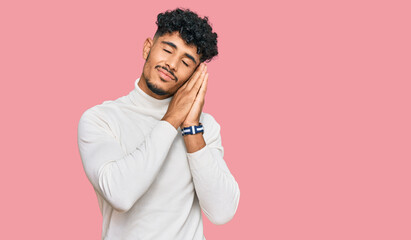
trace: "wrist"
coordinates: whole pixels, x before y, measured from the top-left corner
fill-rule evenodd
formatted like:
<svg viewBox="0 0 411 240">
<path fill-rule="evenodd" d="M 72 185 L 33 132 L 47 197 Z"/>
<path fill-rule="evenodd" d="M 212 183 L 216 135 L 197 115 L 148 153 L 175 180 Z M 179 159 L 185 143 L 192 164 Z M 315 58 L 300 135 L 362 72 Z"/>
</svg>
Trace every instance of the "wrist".
<svg viewBox="0 0 411 240">
<path fill-rule="evenodd" d="M 177 129 L 178 129 L 179 125 L 180 127 L 181 122 L 180 122 L 174 118 L 166 116 L 164 116 L 161 120 L 169 122 L 171 125 Z"/>
<path fill-rule="evenodd" d="M 184 122 L 181 124 L 181 128 L 189 127 L 193 126 L 197 126 L 200 125 L 199 121 L 191 121 L 189 122 Z"/>
<path fill-rule="evenodd" d="M 204 128 L 202 124 L 200 123 L 197 125 L 192 125 L 188 127 L 183 127 L 181 128 L 182 134 L 183 136 L 190 135 L 195 135 L 200 133 L 203 134 L 204 130 Z"/>
</svg>

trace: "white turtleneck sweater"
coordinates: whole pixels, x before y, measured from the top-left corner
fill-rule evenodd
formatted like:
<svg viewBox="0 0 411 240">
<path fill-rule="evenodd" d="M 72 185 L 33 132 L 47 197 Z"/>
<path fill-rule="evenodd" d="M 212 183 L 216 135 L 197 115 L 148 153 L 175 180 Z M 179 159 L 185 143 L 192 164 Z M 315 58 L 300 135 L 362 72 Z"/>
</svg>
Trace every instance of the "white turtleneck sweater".
<svg viewBox="0 0 411 240">
<path fill-rule="evenodd" d="M 240 192 L 237 183 L 223 160 L 223 148 L 221 144 L 220 127 L 211 115 L 202 112 L 200 120 L 204 127 L 205 147 L 194 153 L 187 153 L 182 135 L 170 123 L 161 120 L 166 112 L 171 99 L 158 100 L 146 94 L 138 87 L 138 78 L 135 83 L 135 89 L 127 95 L 112 101 L 106 101 L 85 111 L 80 119 L 78 127 L 78 145 L 85 172 L 95 191 L 103 218 L 102 239 L 109 240 L 124 240 L 162 239 L 204 240 L 201 209 L 212 223 L 221 224 L 228 222 L 234 215 L 238 205 Z"/>
</svg>

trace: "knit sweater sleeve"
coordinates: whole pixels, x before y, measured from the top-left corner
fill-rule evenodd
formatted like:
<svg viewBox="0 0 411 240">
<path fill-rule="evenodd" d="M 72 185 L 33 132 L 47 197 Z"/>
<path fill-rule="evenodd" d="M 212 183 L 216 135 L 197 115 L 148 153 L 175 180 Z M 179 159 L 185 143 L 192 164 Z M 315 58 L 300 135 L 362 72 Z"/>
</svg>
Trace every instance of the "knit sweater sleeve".
<svg viewBox="0 0 411 240">
<path fill-rule="evenodd" d="M 206 146 L 194 153 L 187 153 L 192 174 L 196 193 L 199 199 L 200 205 L 204 213 L 211 222 L 215 224 L 225 224 L 233 218 L 238 206 L 240 194 L 239 187 L 235 179 L 229 170 L 223 158 L 223 150 L 220 133 L 220 125 L 209 115 L 205 115 L 202 121 L 204 126 Z"/>
<path fill-rule="evenodd" d="M 126 154 L 104 118 L 97 113 L 89 109 L 84 113 L 80 119 L 78 127 L 78 143 L 80 154 L 85 172 L 92 185 L 105 200 L 116 210 L 122 212 L 128 211 L 134 204 L 149 188 L 151 184 L 155 179 L 177 134 L 176 130 L 172 125 L 165 121 L 159 121 L 151 131 L 144 139 L 140 145 L 136 147 L 134 151 Z"/>
</svg>

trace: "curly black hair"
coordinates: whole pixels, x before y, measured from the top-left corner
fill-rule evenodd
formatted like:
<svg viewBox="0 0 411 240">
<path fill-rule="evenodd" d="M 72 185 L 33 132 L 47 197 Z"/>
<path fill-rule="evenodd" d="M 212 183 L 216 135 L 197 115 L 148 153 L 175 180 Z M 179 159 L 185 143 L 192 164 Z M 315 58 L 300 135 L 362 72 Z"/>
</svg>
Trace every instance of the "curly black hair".
<svg viewBox="0 0 411 240">
<path fill-rule="evenodd" d="M 197 52 L 200 56 L 200 61 L 202 62 L 206 61 L 208 62 L 218 54 L 217 43 L 217 35 L 212 29 L 208 21 L 208 17 L 201 18 L 195 13 L 187 9 L 182 9 L 178 8 L 171 11 L 171 10 L 158 14 L 156 23 L 158 27 L 154 37 L 162 36 L 167 33 L 179 32 L 180 36 L 187 44 L 197 46 Z"/>
</svg>

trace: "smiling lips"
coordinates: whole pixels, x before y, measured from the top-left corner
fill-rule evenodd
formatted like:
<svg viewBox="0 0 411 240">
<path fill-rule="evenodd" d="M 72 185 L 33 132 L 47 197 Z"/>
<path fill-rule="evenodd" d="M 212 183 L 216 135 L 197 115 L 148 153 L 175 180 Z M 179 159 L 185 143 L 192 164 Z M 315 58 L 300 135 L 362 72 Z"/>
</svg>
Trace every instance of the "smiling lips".
<svg viewBox="0 0 411 240">
<path fill-rule="evenodd" d="M 158 67 L 157 69 L 159 72 L 161 78 L 167 81 L 175 80 L 175 78 L 166 70 L 161 67 Z"/>
</svg>

